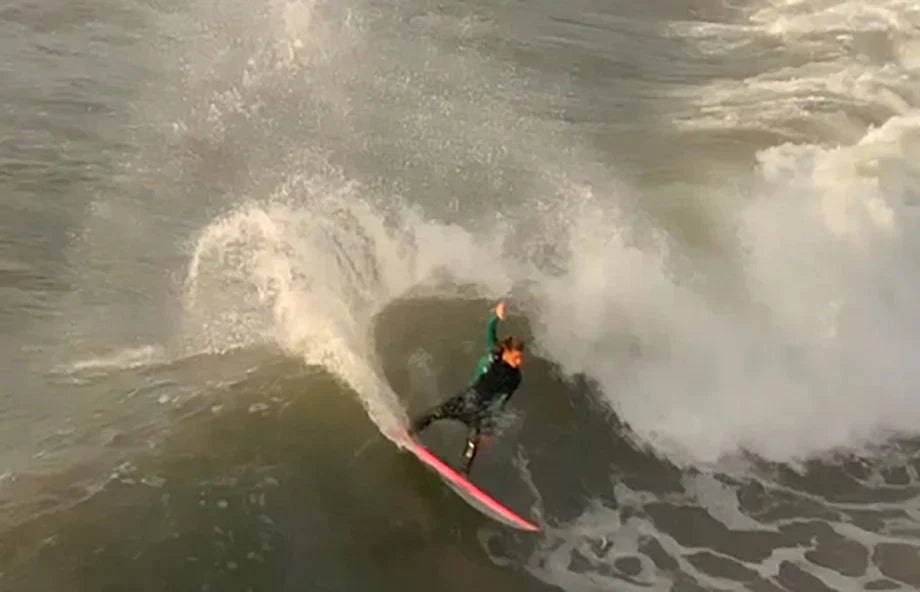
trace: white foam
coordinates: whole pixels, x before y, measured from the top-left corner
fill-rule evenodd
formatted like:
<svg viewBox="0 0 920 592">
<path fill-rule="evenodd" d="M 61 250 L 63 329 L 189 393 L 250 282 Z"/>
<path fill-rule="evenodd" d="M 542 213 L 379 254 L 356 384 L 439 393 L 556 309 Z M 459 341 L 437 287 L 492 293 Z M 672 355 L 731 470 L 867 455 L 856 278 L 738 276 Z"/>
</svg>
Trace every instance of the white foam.
<svg viewBox="0 0 920 592">
<path fill-rule="evenodd" d="M 749 6 L 747 19 L 740 23 L 676 23 L 670 27 L 671 34 L 688 42 L 699 51 L 736 66 L 726 66 L 726 73 L 701 86 L 691 84 L 676 91 L 694 109 L 674 119 L 679 128 L 695 130 L 718 129 L 758 129 L 806 141 L 816 129 L 829 137 L 849 141 L 861 134 L 867 113 L 876 119 L 896 114 L 907 115 L 918 106 L 916 49 L 920 18 L 914 2 L 898 0 L 871 3 L 843 0 L 812 2 L 771 0 Z M 750 73 L 750 65 L 777 44 L 772 53 L 788 58 L 776 60 L 757 72 Z M 744 66 L 739 61 L 750 55 Z"/>
<path fill-rule="evenodd" d="M 530 559 L 527 568 L 536 577 L 570 591 L 583 592 L 597 590 L 671 590 L 674 575 L 659 569 L 649 557 L 640 552 L 640 546 L 650 537 L 654 537 L 683 573 L 691 576 L 701 583 L 716 587 L 727 583 L 716 578 L 712 578 L 696 569 L 683 555 L 700 549 L 684 547 L 670 536 L 659 532 L 643 510 L 644 504 L 660 500 L 655 495 L 632 490 L 621 483 L 614 486 L 617 503 L 615 508 L 609 508 L 598 502 L 590 503 L 581 514 L 570 522 L 549 530 Z M 638 559 L 640 566 L 639 574 L 627 576 L 617 573 L 615 566 L 616 560 L 627 557 Z M 580 566 L 574 568 L 573 561 L 577 555 Z M 682 501 L 679 496 L 672 501 Z"/>
<path fill-rule="evenodd" d="M 768 0 L 755 9 L 750 18 L 751 22 L 764 26 L 773 34 L 786 39 L 799 35 L 816 34 L 830 34 L 838 32 L 893 31 L 910 30 L 920 18 L 915 3 L 905 0 L 887 0 L 883 2 L 869 3 L 847 0 L 817 3 L 807 0 Z"/>
<path fill-rule="evenodd" d="M 78 360 L 57 368 L 54 373 L 79 374 L 105 372 L 139 368 L 160 363 L 166 360 L 164 348 L 154 345 L 144 345 L 137 347 L 129 347 L 109 354 Z"/>
</svg>

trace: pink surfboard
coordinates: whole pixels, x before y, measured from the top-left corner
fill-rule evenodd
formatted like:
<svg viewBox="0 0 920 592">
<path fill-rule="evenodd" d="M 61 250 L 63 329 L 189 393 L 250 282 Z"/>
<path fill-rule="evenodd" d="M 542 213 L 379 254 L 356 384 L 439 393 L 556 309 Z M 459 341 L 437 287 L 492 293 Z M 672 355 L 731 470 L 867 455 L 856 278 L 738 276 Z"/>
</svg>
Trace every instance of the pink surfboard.
<svg viewBox="0 0 920 592">
<path fill-rule="evenodd" d="M 487 516 L 514 528 L 527 531 L 540 531 L 539 527 L 506 507 L 484 492 L 413 439 L 404 432 L 401 439 L 410 451 L 425 464 L 436 471 L 453 490 L 469 504 Z"/>
</svg>

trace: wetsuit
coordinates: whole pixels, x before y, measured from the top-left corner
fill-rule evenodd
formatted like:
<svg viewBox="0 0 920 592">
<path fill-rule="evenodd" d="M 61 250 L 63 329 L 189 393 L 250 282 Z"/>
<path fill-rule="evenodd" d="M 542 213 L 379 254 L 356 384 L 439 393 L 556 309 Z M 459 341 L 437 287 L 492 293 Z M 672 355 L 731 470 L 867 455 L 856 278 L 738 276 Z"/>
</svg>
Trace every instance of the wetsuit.
<svg viewBox="0 0 920 592">
<path fill-rule="evenodd" d="M 464 464 L 462 471 L 468 475 L 477 451 L 481 434 L 491 431 L 494 412 L 502 409 L 521 382 L 520 369 L 512 367 L 502 360 L 500 348 L 497 348 L 497 325 L 499 320 L 493 311 L 487 325 L 487 337 L 488 353 L 481 358 L 474 374 L 472 383 L 462 392 L 426 412 L 412 423 L 411 432 L 418 433 L 434 421 L 445 419 L 453 419 L 461 421 L 469 427 L 468 438 L 463 456 Z"/>
</svg>

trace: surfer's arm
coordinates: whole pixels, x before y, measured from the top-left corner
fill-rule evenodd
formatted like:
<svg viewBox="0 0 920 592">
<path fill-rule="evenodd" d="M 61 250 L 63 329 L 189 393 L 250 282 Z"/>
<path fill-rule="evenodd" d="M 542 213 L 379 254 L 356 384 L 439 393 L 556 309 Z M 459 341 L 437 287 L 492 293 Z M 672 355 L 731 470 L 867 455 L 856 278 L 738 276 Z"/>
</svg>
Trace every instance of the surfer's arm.
<svg viewBox="0 0 920 592">
<path fill-rule="evenodd" d="M 499 321 L 499 317 L 493 312 L 492 312 L 487 323 L 487 350 L 490 351 L 497 345 L 497 328 Z"/>
<path fill-rule="evenodd" d="M 504 315 L 504 302 L 499 302 L 490 315 L 487 325 L 487 347 L 490 352 L 494 349 L 497 343 L 497 327 L 500 319 L 503 319 Z"/>
<path fill-rule="evenodd" d="M 487 349 L 486 354 L 481 357 L 477 365 L 477 367 L 472 378 L 472 382 L 478 380 L 481 375 L 486 372 L 491 363 L 494 350 L 498 342 L 497 333 L 497 327 L 499 322 L 504 316 L 504 302 L 499 302 L 491 313 L 486 327 Z"/>
</svg>

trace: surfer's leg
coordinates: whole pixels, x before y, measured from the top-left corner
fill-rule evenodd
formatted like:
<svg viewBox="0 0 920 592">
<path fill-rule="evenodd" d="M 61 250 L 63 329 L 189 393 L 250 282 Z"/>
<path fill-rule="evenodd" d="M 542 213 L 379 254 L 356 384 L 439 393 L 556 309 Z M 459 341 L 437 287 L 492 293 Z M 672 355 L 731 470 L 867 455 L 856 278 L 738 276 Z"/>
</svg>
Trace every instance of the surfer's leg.
<svg viewBox="0 0 920 592">
<path fill-rule="evenodd" d="M 465 449 L 463 455 L 463 463 L 462 472 L 468 477 L 480 443 L 480 421 L 476 417 L 469 425 L 469 431 Z"/>
<path fill-rule="evenodd" d="M 463 394 L 456 395 L 429 410 L 412 422 L 410 429 L 410 434 L 417 434 L 429 426 L 432 422 L 450 418 L 457 418 L 463 406 Z"/>
<path fill-rule="evenodd" d="M 435 418 L 435 413 L 437 409 L 436 408 L 426 412 L 412 421 L 409 428 L 409 433 L 414 435 L 425 429 Z"/>
<path fill-rule="evenodd" d="M 442 406 L 439 405 L 431 409 L 416 419 L 412 421 L 409 432 L 414 435 L 417 434 L 426 428 L 434 421 L 441 419 L 443 419 L 443 413 Z"/>
</svg>

